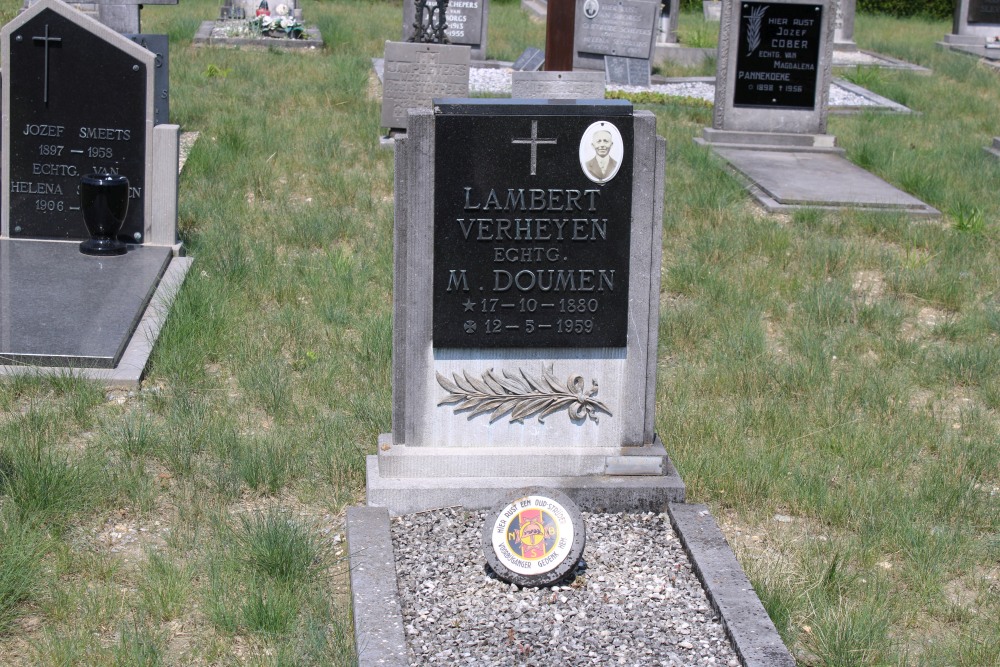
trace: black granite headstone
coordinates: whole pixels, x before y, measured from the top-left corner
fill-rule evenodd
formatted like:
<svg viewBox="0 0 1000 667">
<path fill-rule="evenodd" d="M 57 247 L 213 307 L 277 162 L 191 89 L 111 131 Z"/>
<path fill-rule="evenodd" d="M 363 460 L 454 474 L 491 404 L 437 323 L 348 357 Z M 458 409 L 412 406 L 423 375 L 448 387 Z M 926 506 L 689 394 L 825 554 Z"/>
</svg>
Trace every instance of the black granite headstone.
<svg viewBox="0 0 1000 667">
<path fill-rule="evenodd" d="M 146 65 L 102 38 L 52 10 L 46 8 L 10 36 L 10 62 L 5 64 L 5 74 L 10 77 L 10 184 L 9 201 L 12 238 L 88 239 L 79 206 L 79 178 L 92 172 L 126 175 L 130 184 L 130 208 L 119 238 L 133 243 L 143 241 L 146 149 Z"/>
<path fill-rule="evenodd" d="M 969 0 L 967 22 L 970 24 L 1000 24 L 1000 0 Z"/>
<path fill-rule="evenodd" d="M 611 56 L 605 56 L 605 66 L 606 82 L 610 84 L 621 85 L 643 86 L 648 87 L 650 83 L 650 61 L 646 59 Z"/>
<path fill-rule="evenodd" d="M 540 101 L 436 100 L 433 342 L 437 348 L 565 347 L 621 347 L 626 345 L 632 193 L 632 105 L 624 101 Z"/>
<path fill-rule="evenodd" d="M 168 35 L 164 34 L 149 34 L 141 33 L 126 36 L 134 42 L 156 55 L 153 75 L 155 92 L 154 101 L 154 125 L 169 123 L 169 65 L 168 48 L 169 44 Z"/>
<path fill-rule="evenodd" d="M 733 102 L 735 107 L 748 107 L 814 109 L 818 73 L 823 5 L 817 4 L 793 4 L 770 2 L 740 2 L 741 11 Z"/>
</svg>

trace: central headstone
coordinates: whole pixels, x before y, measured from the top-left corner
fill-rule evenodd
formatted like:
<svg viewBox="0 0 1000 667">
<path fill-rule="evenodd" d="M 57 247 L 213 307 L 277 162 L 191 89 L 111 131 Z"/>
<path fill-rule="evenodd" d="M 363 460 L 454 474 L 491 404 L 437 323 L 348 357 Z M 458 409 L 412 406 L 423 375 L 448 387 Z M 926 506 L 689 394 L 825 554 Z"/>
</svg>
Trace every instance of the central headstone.
<svg viewBox="0 0 1000 667">
<path fill-rule="evenodd" d="M 574 499 L 615 479 L 616 489 L 603 502 L 649 507 L 675 492 L 665 451 L 653 432 L 664 142 L 655 136 L 655 117 L 622 101 L 435 100 L 432 111 L 410 111 L 408 137 L 396 144 L 396 234 L 393 432 L 380 438 L 379 455 L 369 460 L 368 502 L 401 511 L 449 504 L 457 492 L 464 506 L 486 508 L 502 500 L 511 489 L 540 484 L 564 490 Z"/>
<path fill-rule="evenodd" d="M 647 59 L 651 57 L 656 37 L 660 4 L 659 0 L 578 0 L 575 13 L 574 52 L 573 68 L 604 70 L 604 55 Z"/>
<path fill-rule="evenodd" d="M 384 55 L 383 90 L 381 125 L 389 129 L 405 130 L 408 122 L 407 113 L 409 108 L 428 107 L 435 96 L 466 96 L 469 90 L 470 52 L 469 46 L 386 41 Z"/>
</svg>

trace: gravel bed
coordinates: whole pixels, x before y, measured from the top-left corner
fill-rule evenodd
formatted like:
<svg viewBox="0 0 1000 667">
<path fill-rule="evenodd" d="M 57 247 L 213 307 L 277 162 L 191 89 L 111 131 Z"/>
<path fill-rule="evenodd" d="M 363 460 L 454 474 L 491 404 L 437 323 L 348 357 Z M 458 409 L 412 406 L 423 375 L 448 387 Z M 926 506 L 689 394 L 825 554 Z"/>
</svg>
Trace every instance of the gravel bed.
<svg viewBox="0 0 1000 667">
<path fill-rule="evenodd" d="M 543 666 L 609 665 L 690 667 L 694 666 L 739 667 L 739 661 L 692 568 L 665 514 L 583 514 L 588 536 L 584 556 L 571 583 L 547 588 L 522 588 L 502 582 L 487 570 L 481 548 L 481 532 L 487 513 L 448 508 L 399 517 L 392 521 L 392 540 L 410 665 Z"/>
<path fill-rule="evenodd" d="M 628 92 L 636 92 L 649 91 L 671 96 L 694 98 L 714 102 L 715 90 L 714 83 L 701 81 L 652 84 L 648 87 L 632 86 L 607 86 L 611 90 L 622 90 Z M 506 68 L 480 68 L 472 67 L 470 71 L 470 92 L 479 93 L 510 94 L 512 69 Z M 830 105 L 834 107 L 844 107 L 881 106 L 878 102 L 849 91 L 833 83 L 830 90 Z"/>
</svg>

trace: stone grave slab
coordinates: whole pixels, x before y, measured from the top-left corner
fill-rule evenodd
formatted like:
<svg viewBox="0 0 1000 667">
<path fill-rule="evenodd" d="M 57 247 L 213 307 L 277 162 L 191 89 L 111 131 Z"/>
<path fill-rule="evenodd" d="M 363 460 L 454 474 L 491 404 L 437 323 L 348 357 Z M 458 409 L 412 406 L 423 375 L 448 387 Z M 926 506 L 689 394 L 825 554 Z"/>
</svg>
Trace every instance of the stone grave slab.
<svg viewBox="0 0 1000 667">
<path fill-rule="evenodd" d="M 162 246 L 135 246 L 124 256 L 98 259 L 80 254 L 77 243 L 1 240 L 0 245 L 0 349 L 0 361 L 5 364 L 110 368 L 116 366 L 171 258 L 170 248 Z M 107 294 L 109 298 L 98 300 L 93 298 L 94 291 Z"/>
<path fill-rule="evenodd" d="M 445 15 L 447 26 L 445 33 L 451 45 L 465 45 L 470 47 L 470 58 L 477 60 L 486 60 L 489 11 L 489 0 L 449 0 Z M 403 11 L 402 42 L 409 41 L 413 35 L 416 10 L 414 0 L 403 0 Z M 429 9 L 437 7 L 437 0 L 433 0 L 427 4 Z"/>
<path fill-rule="evenodd" d="M 660 4 L 659 0 L 577 0 L 575 20 L 573 69 L 604 69 L 604 55 L 646 59 L 651 58 L 656 37 Z"/>
<path fill-rule="evenodd" d="M 649 87 L 651 74 L 650 69 L 650 61 L 647 59 L 631 58 L 615 56 L 605 56 L 605 71 L 606 83 L 612 85 Z"/>
<path fill-rule="evenodd" d="M 274 48 L 293 51 L 314 51 L 324 46 L 324 41 L 318 26 L 306 24 L 303 28 L 302 38 L 289 38 L 279 35 L 272 36 L 255 34 L 247 28 L 246 19 L 220 19 L 212 21 L 205 21 L 201 23 L 192 40 L 194 46 L 252 49 L 265 49 Z"/>
<path fill-rule="evenodd" d="M 723 625 L 725 635 L 743 667 L 794 667 L 795 663 L 707 506 L 671 503 L 660 511 L 665 513 L 670 528 L 654 536 L 655 548 L 665 553 L 679 540 L 687 565 L 701 585 L 688 590 L 693 594 L 703 594 Z M 415 594 L 397 574 L 397 558 L 392 521 L 385 507 L 349 507 L 346 514 L 347 550 L 350 560 L 352 606 L 359 667 L 409 664 L 410 660 L 402 600 Z M 439 591 L 446 577 L 437 573 L 453 573 L 457 568 L 483 570 L 479 562 L 470 565 L 465 559 L 477 556 L 475 550 L 460 548 L 443 554 L 427 553 L 427 561 L 433 569 L 428 579 Z M 615 638 L 616 630 L 597 614 L 576 618 L 573 626 L 590 634 L 605 631 L 608 643 Z M 498 613 L 510 613 L 532 595 L 531 588 L 512 591 L 514 602 L 497 597 L 494 606 Z M 477 648 L 497 640 L 486 635 L 478 635 L 475 625 L 466 629 L 471 657 L 475 660 Z M 583 579 L 577 578 L 569 590 L 585 592 L 599 574 L 596 567 Z M 446 510 L 438 510 L 430 515 L 448 525 L 453 525 Z M 686 638 L 696 645 L 700 637 L 699 628 L 692 628 Z M 624 608 L 619 617 L 627 627 L 634 612 Z M 533 618 L 530 611 L 522 619 L 530 623 Z M 446 558 L 450 561 L 443 567 L 436 562 Z M 632 660 L 641 661 L 644 657 L 636 652 Z M 404 519 L 417 522 L 420 515 Z M 624 522 L 632 520 L 626 515 L 620 519 Z M 570 603 L 576 606 L 580 603 L 574 598 Z M 663 516 L 652 518 L 662 522 Z M 631 661 L 627 664 L 647 664 Z"/>
<path fill-rule="evenodd" d="M 470 47 L 466 46 L 386 41 L 385 46 L 381 127 L 406 130 L 408 123 L 407 111 L 411 108 L 430 108 L 433 97 L 466 96 L 469 90 Z"/>
<path fill-rule="evenodd" d="M 572 72 L 523 72 L 513 71 L 511 79 L 511 97 L 526 99 L 603 99 L 605 92 L 605 81 L 603 73 L 586 71 Z"/>
<path fill-rule="evenodd" d="M 715 151 L 751 183 L 750 192 L 770 211 L 785 211 L 800 208 L 849 208 L 896 211 L 919 217 L 937 217 L 941 212 L 853 164 L 840 155 L 829 153 L 779 151 L 714 147 Z"/>
</svg>

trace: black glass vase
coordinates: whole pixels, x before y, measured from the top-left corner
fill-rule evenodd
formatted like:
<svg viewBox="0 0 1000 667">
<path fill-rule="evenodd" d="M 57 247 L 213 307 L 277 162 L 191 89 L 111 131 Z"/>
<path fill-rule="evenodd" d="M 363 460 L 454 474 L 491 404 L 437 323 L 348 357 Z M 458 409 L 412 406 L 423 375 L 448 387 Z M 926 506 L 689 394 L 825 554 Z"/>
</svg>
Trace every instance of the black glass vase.
<svg viewBox="0 0 1000 667">
<path fill-rule="evenodd" d="M 117 239 L 117 235 L 124 223 L 128 208 L 129 181 L 125 176 L 113 174 L 99 174 L 95 173 L 82 177 L 80 187 L 81 207 L 85 223 L 91 238 L 80 243 L 80 252 L 87 255 L 106 256 L 122 255 L 127 252 L 126 244 Z"/>
</svg>

